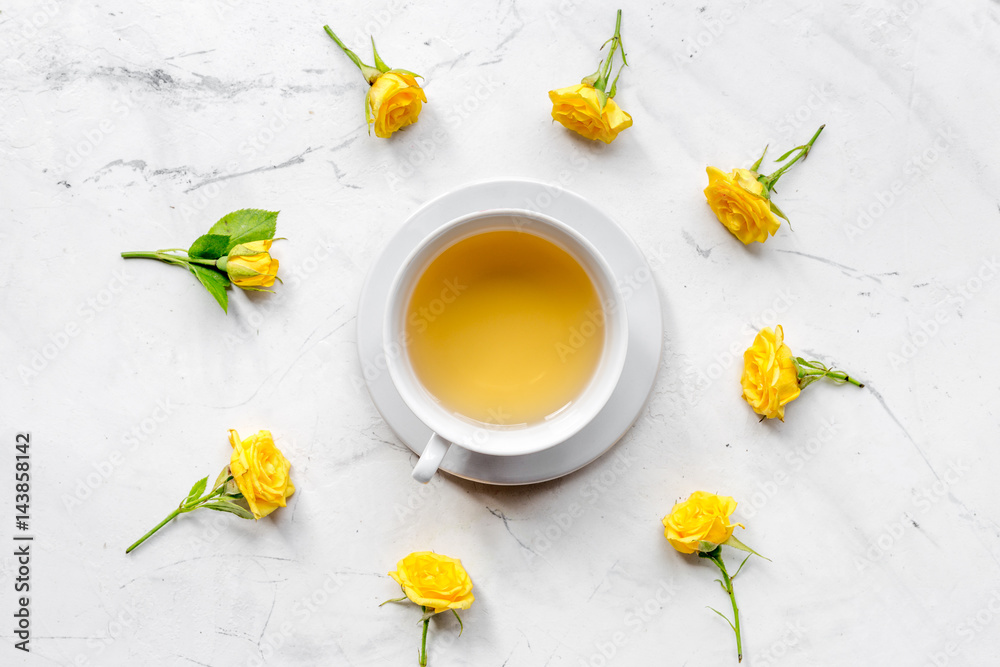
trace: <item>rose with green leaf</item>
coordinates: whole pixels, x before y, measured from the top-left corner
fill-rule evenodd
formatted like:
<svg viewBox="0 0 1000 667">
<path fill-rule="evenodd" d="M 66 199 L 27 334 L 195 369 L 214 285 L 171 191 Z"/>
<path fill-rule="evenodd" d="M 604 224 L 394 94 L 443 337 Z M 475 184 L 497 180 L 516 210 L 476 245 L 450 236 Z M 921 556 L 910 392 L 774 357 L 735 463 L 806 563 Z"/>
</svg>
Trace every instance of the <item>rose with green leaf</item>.
<svg viewBox="0 0 1000 667">
<path fill-rule="evenodd" d="M 327 24 L 323 28 L 328 35 L 359 69 L 369 86 L 365 104 L 366 123 L 370 134 L 372 125 L 378 138 L 388 138 L 397 131 L 417 122 L 423 104 L 427 102 L 426 94 L 415 79 L 424 77 L 407 70 L 395 68 L 390 69 L 380 57 L 372 37 L 372 47 L 375 66 L 364 64 L 356 54 L 344 44 Z"/>
<path fill-rule="evenodd" d="M 194 484 L 186 498 L 163 520 L 127 549 L 128 554 L 178 515 L 202 508 L 231 513 L 243 519 L 259 519 L 286 505 L 286 501 L 296 490 L 289 477 L 290 463 L 277 448 L 269 431 L 263 430 L 245 439 L 241 439 L 236 431 L 231 429 L 228 435 L 233 450 L 229 464 L 221 471 L 211 490 L 207 492 L 208 476 Z"/>
<path fill-rule="evenodd" d="M 264 288 L 271 287 L 277 278 L 278 262 L 269 252 L 274 239 L 278 212 L 255 209 L 242 209 L 224 216 L 204 235 L 197 238 L 188 249 L 168 249 L 151 252 L 123 252 L 121 257 L 155 259 L 187 268 L 217 301 L 224 311 L 228 312 L 228 290 L 231 284 L 248 291 L 273 291 Z"/>
<path fill-rule="evenodd" d="M 421 621 L 423 625 L 421 648 L 418 657 L 418 666 L 424 667 L 428 665 L 427 638 L 430 619 L 441 612 L 451 611 L 459 622 L 460 636 L 464 626 L 457 610 L 468 610 L 476 598 L 472 592 L 473 584 L 467 572 L 459 559 L 428 551 L 412 552 L 398 562 L 396 570 L 387 574 L 400 585 L 404 596 L 384 601 L 381 606 L 389 603 L 410 602 L 419 606 L 422 612 Z"/>
<path fill-rule="evenodd" d="M 707 167 L 709 183 L 704 192 L 710 207 L 720 222 L 745 245 L 755 242 L 763 243 L 777 232 L 780 226 L 779 218 L 789 221 L 787 217 L 772 199 L 778 180 L 798 161 L 806 158 L 825 125 L 821 125 L 810 140 L 805 144 L 791 149 L 777 158 L 776 162 L 783 162 L 795 153 L 794 157 L 770 175 L 765 175 L 757 172 L 767 152 L 767 146 L 759 159 L 749 169 L 735 168 L 728 174 L 715 167 Z"/>
<path fill-rule="evenodd" d="M 784 342 L 782 325 L 777 325 L 773 330 L 769 327 L 762 328 L 744 354 L 744 370 L 741 380 L 743 397 L 756 413 L 761 415 L 761 420 L 777 418 L 784 422 L 785 406 L 800 396 L 802 390 L 818 380 L 826 379 L 836 384 L 852 384 L 862 389 L 865 385 L 844 371 L 828 367 L 820 361 L 810 360 L 795 356 Z"/>
<path fill-rule="evenodd" d="M 738 503 L 731 497 L 696 490 L 687 500 L 675 504 L 670 513 L 662 519 L 666 539 L 674 549 L 683 554 L 697 554 L 699 558 L 709 559 L 720 571 L 722 579 L 715 579 L 729 596 L 733 611 L 733 621 L 716 609 L 708 607 L 728 622 L 735 634 L 738 654 L 738 663 L 742 661 L 742 645 L 739 610 L 734 593 L 733 582 L 752 554 L 768 560 L 743 543 L 733 535 L 735 527 L 745 528 L 741 523 L 731 523 L 730 518 Z M 734 574 L 730 575 L 722 558 L 722 545 L 730 547 L 749 553 Z"/>
</svg>

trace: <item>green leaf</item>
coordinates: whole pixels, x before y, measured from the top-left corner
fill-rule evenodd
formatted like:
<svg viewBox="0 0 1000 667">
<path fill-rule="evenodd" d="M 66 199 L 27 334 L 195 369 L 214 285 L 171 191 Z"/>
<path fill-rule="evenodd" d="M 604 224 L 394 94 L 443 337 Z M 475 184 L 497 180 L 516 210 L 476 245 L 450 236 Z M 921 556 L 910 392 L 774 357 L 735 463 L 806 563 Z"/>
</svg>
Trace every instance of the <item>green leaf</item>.
<svg viewBox="0 0 1000 667">
<path fill-rule="evenodd" d="M 219 511 L 232 513 L 244 519 L 253 519 L 254 515 L 248 510 L 236 504 L 222 501 L 206 503 L 203 507 L 214 510 Z"/>
<path fill-rule="evenodd" d="M 390 69 L 384 62 L 381 58 L 378 52 L 375 43 L 374 38 L 372 35 L 371 40 L 373 50 L 375 66 L 380 72 L 385 73 Z"/>
<path fill-rule="evenodd" d="M 224 235 L 229 237 L 229 242 L 225 250 L 224 254 L 237 245 L 248 242 L 270 239 L 274 237 L 278 212 L 273 212 L 256 209 L 243 209 L 228 214 L 221 219 L 209 230 L 208 235 Z"/>
<path fill-rule="evenodd" d="M 814 382 L 818 380 L 824 376 L 816 375 L 807 375 L 800 380 L 799 385 L 801 390 L 805 388 Z"/>
<path fill-rule="evenodd" d="M 730 626 L 735 633 L 736 629 L 732 622 L 724 614 L 717 610 L 707 605 L 706 607 L 717 614 L 725 620 Z"/>
<path fill-rule="evenodd" d="M 763 556 L 751 548 L 744 544 L 733 535 L 731 535 L 723 544 L 727 545 L 732 547 L 757 556 L 770 562 L 772 560 Z"/>
<path fill-rule="evenodd" d="M 380 607 L 390 603 L 398 603 L 408 601 L 408 599 L 405 595 L 401 597 L 387 600 L 383 602 L 379 605 Z"/>
<path fill-rule="evenodd" d="M 228 277 L 212 269 L 199 265 L 192 264 L 188 266 L 191 271 L 213 296 L 226 313 L 228 310 L 228 297 L 226 289 L 230 284 Z"/>
<path fill-rule="evenodd" d="M 608 93 L 608 98 L 614 98 L 616 94 L 617 82 L 624 67 L 628 63 L 624 63 L 620 67 L 616 76 L 612 83 L 611 89 Z"/>
<path fill-rule="evenodd" d="M 231 477 L 226 483 L 225 494 L 235 499 L 242 499 L 243 495 L 239 489 L 239 485 L 235 479 Z"/>
<path fill-rule="evenodd" d="M 736 572 L 731 576 L 731 581 L 734 581 L 742 569 L 745 564 L 750 558 L 754 554 L 748 554 L 741 563 Z"/>
<path fill-rule="evenodd" d="M 776 215 L 780 217 L 790 224 L 790 220 L 788 218 L 775 203 L 771 200 L 769 200 L 770 206 L 770 210 Z"/>
<path fill-rule="evenodd" d="M 213 485 L 213 490 L 217 488 L 228 481 L 232 477 L 229 465 L 226 465 L 222 470 Z"/>
<path fill-rule="evenodd" d="M 194 484 L 183 504 L 186 504 L 199 498 L 205 490 L 207 486 L 208 477 L 205 477 Z"/>
<path fill-rule="evenodd" d="M 713 558 L 721 553 L 721 549 L 719 545 L 711 542 L 700 540 L 698 546 L 698 557 Z"/>
<path fill-rule="evenodd" d="M 807 367 L 811 368 L 815 368 L 817 367 L 813 364 L 817 363 L 806 359 L 802 357 L 794 357 L 794 359 L 798 365 Z"/>
<path fill-rule="evenodd" d="M 416 78 L 424 78 L 423 76 L 408 70 L 396 68 L 391 71 L 402 73 L 412 76 Z"/>
<path fill-rule="evenodd" d="M 187 252 L 190 257 L 206 259 L 217 259 L 225 255 L 229 248 L 229 243 L 230 239 L 228 235 L 216 234 L 206 234 L 196 239 Z"/>
<path fill-rule="evenodd" d="M 781 162 L 788 158 L 793 152 L 807 148 L 805 144 L 801 146 L 797 146 L 789 150 L 785 153 L 776 159 L 775 162 Z"/>
</svg>

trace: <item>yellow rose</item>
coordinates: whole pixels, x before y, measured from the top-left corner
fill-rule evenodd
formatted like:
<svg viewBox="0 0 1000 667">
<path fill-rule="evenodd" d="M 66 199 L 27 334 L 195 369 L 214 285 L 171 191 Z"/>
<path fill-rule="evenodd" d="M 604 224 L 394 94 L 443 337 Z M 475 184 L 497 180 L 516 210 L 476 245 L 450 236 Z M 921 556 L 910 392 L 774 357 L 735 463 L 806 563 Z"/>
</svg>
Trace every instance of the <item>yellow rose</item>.
<svg viewBox="0 0 1000 667">
<path fill-rule="evenodd" d="M 367 97 L 367 117 L 369 124 L 374 123 L 376 137 L 388 138 L 396 131 L 417 121 L 423 103 L 427 102 L 424 91 L 417 83 L 413 74 L 396 70 L 391 70 L 379 76 L 372 84 Z"/>
<path fill-rule="evenodd" d="M 387 573 L 398 582 L 407 598 L 416 604 L 431 609 L 436 613 L 449 610 L 468 609 L 474 600 L 472 589 L 473 585 L 460 560 L 430 552 L 413 552 L 398 562 L 396 571 Z"/>
<path fill-rule="evenodd" d="M 762 184 L 758 181 L 756 172 L 744 169 L 735 169 L 728 175 L 714 167 L 709 166 L 707 170 L 709 181 L 704 193 L 712 210 L 723 225 L 744 244 L 766 241 L 769 234 L 773 236 L 779 228 L 780 223 L 772 211 L 770 202 Z"/>
<path fill-rule="evenodd" d="M 427 102 L 424 91 L 416 82 L 416 75 L 405 70 L 391 69 L 381 60 L 372 38 L 372 46 L 375 66 L 364 64 L 357 55 L 346 46 L 329 26 L 324 26 L 325 32 L 344 52 L 359 69 L 370 86 L 366 99 L 365 109 L 367 125 L 374 124 L 376 137 L 388 138 L 396 131 L 417 121 L 423 103 Z"/>
<path fill-rule="evenodd" d="M 549 91 L 549 96 L 553 104 L 552 118 L 566 127 L 591 140 L 599 140 L 609 145 L 622 130 L 632 126 L 632 118 L 625 112 L 608 96 L 602 110 L 601 95 L 593 86 L 582 83 L 561 89 Z"/>
<path fill-rule="evenodd" d="M 663 518 L 662 522 L 665 527 L 665 537 L 676 550 L 685 554 L 711 551 L 731 537 L 735 526 L 745 527 L 740 523 L 732 524 L 729 519 L 738 504 L 733 498 L 700 491 L 696 491 L 685 501 L 675 504 L 670 514 Z"/>
<path fill-rule="evenodd" d="M 256 520 L 266 516 L 279 507 L 286 507 L 286 499 L 294 493 L 295 488 L 289 477 L 290 463 L 275 446 L 271 433 L 265 429 L 241 441 L 237 431 L 229 430 L 229 437 L 233 450 L 230 463 L 230 470 L 239 489 L 246 500 Z"/>
<path fill-rule="evenodd" d="M 230 250 L 228 256 L 218 260 L 217 265 L 220 269 L 226 271 L 232 283 L 241 288 L 269 287 L 273 285 L 278 271 L 279 262 L 268 254 L 273 241 L 269 239 L 260 241 L 253 241 L 238 245 Z"/>
<path fill-rule="evenodd" d="M 785 405 L 799 396 L 801 391 L 798 378 L 798 369 L 790 349 L 783 341 L 783 328 L 779 325 L 773 330 L 769 327 L 762 329 L 757 335 L 752 346 L 744 352 L 744 370 L 741 381 L 743 389 L 743 396 L 756 413 L 768 418 L 778 418 L 783 421 Z"/>
</svg>

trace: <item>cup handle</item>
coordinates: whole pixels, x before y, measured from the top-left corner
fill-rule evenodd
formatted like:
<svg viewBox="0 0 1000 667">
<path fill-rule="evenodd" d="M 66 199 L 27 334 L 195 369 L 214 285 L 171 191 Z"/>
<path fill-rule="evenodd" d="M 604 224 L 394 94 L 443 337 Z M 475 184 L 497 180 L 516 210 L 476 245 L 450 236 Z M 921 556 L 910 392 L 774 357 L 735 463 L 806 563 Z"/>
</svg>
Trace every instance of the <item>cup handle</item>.
<svg viewBox="0 0 1000 667">
<path fill-rule="evenodd" d="M 412 477 L 419 482 L 426 484 L 437 471 L 443 459 L 452 444 L 434 432 L 430 438 L 412 472 Z"/>
</svg>

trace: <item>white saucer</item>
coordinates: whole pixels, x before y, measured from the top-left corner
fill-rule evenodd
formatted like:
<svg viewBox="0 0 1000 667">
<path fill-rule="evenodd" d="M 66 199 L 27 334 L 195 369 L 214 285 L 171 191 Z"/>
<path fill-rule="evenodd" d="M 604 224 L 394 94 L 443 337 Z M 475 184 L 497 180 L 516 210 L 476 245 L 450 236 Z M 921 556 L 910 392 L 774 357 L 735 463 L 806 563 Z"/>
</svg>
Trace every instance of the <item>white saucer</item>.
<svg viewBox="0 0 1000 667">
<path fill-rule="evenodd" d="M 443 460 L 440 470 L 468 480 L 499 485 L 513 485 L 543 482 L 569 474 L 602 456 L 623 436 L 638 417 L 652 389 L 659 364 L 663 329 L 660 303 L 656 285 L 644 255 L 622 228 L 588 201 L 559 187 L 526 180 L 500 180 L 468 185 L 429 201 L 406 221 L 372 266 L 362 291 L 358 314 L 358 346 L 363 373 L 374 405 L 399 439 L 419 456 L 431 435 L 431 430 L 417 419 L 398 394 L 385 367 L 382 343 L 383 320 L 391 284 L 396 273 L 412 249 L 433 230 L 458 217 L 483 210 L 513 208 L 536 211 L 564 222 L 588 239 L 604 255 L 625 295 L 628 320 L 628 350 L 620 381 L 606 405 L 591 423 L 565 442 L 538 453 L 518 456 L 491 456 L 452 446 Z"/>
</svg>

